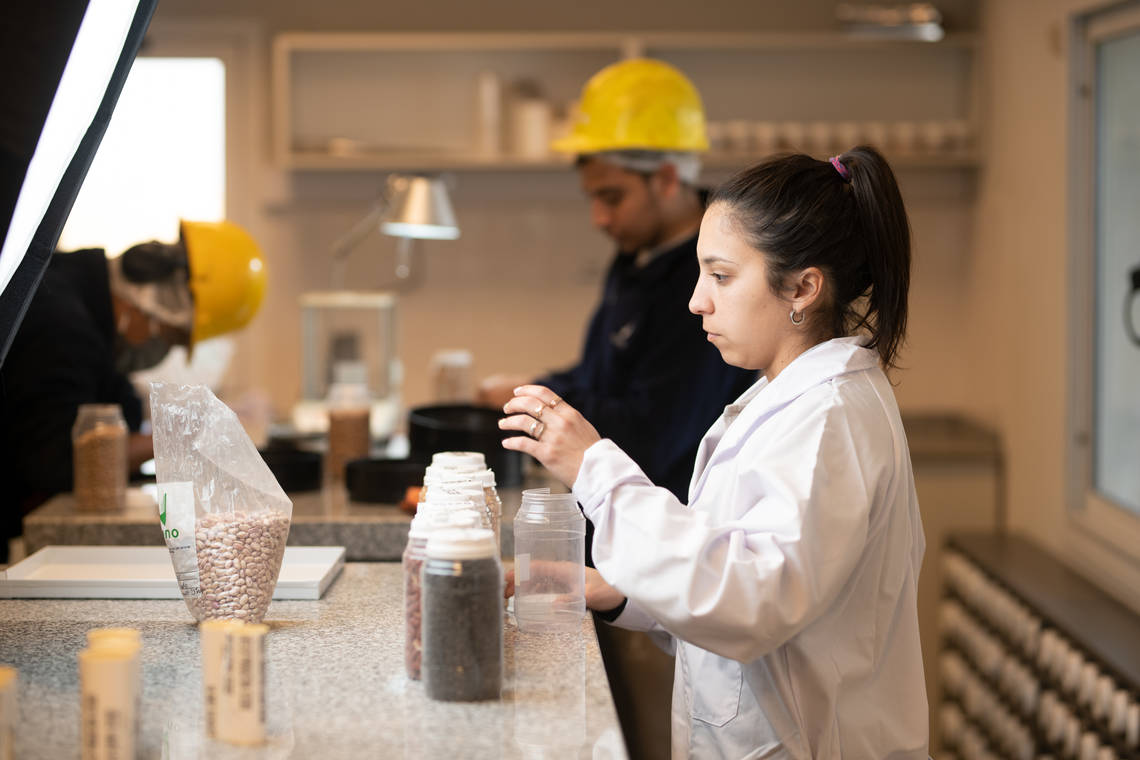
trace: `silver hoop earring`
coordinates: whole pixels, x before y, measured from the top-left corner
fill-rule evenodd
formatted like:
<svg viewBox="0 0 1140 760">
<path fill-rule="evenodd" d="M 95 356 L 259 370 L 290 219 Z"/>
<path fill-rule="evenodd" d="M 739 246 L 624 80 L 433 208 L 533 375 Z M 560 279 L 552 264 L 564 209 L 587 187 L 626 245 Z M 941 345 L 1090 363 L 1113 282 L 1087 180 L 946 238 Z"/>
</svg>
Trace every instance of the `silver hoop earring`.
<svg viewBox="0 0 1140 760">
<path fill-rule="evenodd" d="M 793 325 L 802 325 L 806 318 L 805 312 L 799 312 L 799 319 L 796 318 L 797 313 L 793 308 L 789 315 L 790 320 Z"/>
</svg>

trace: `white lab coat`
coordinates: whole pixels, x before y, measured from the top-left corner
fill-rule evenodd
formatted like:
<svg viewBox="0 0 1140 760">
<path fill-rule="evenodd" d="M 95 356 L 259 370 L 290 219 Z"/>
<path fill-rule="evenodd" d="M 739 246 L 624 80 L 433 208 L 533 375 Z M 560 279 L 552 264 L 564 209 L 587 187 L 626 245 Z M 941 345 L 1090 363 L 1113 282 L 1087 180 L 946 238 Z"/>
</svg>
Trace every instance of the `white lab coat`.
<svg viewBox="0 0 1140 760">
<path fill-rule="evenodd" d="M 573 492 L 594 524 L 593 558 L 603 577 L 629 598 L 617 626 L 666 633 L 678 643 L 672 708 L 673 758 L 832 758 L 877 760 L 927 757 L 928 725 L 916 606 L 916 587 L 925 544 L 906 439 L 890 384 L 878 365 L 878 356 L 854 337 L 820 343 L 794 360 L 772 383 L 762 378 L 726 410 L 701 441 L 686 507 L 665 489 L 653 487 L 633 461 L 606 439 L 587 449 Z"/>
</svg>

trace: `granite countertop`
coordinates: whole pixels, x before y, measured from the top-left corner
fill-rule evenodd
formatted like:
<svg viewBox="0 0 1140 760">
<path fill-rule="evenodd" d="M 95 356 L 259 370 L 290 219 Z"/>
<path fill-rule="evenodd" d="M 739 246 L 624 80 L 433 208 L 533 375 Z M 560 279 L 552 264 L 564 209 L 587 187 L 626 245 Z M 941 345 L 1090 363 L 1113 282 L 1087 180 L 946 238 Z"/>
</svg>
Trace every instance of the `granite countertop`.
<svg viewBox="0 0 1140 760">
<path fill-rule="evenodd" d="M 401 558 L 411 517 L 396 505 L 353 502 L 342 486 L 326 487 L 319 491 L 291 493 L 293 516 L 288 544 L 308 546 L 344 545 L 348 561 L 392 561 Z M 163 545 L 154 498 L 137 489 L 130 489 L 124 509 L 105 513 L 78 512 L 72 494 L 60 494 L 25 516 L 23 524 L 25 547 L 29 554 L 47 545 Z M 917 463 L 976 463 L 988 466 L 1001 466 L 1001 446 L 998 434 L 976 422 L 952 413 L 908 413 L 902 415 L 912 459 Z M 503 505 L 502 556 L 513 557 L 513 519 L 521 500 L 521 490 L 555 484 L 542 468 L 533 467 L 520 487 L 500 487 L 498 491 Z"/>
<path fill-rule="evenodd" d="M 348 561 L 394 561 L 400 559 L 406 542 L 411 516 L 393 504 L 376 504 L 351 501 L 342 485 L 317 491 L 290 493 L 294 511 L 287 545 L 304 546 L 345 546 Z M 57 495 L 27 515 L 23 521 L 24 542 L 28 555 L 47 545 L 164 545 L 164 540 L 159 525 L 155 500 L 148 492 L 131 487 L 124 508 L 106 512 L 78 512 L 72 493 Z M 536 474 L 527 477 L 522 486 L 498 488 L 503 507 L 502 530 L 502 552 L 504 557 L 513 557 L 513 519 L 521 502 L 523 489 L 551 485 L 549 478 Z"/>
<path fill-rule="evenodd" d="M 79 707 L 76 655 L 91 627 L 132 626 L 143 632 L 142 679 L 138 757 L 143 758 L 340 758 L 376 757 L 427 758 L 623 758 L 627 757 L 590 617 L 586 617 L 578 634 L 541 635 L 520 633 L 510 619 L 505 625 L 504 688 L 500 701 L 446 704 L 425 699 L 422 683 L 407 680 L 403 666 L 402 574 L 398 563 L 349 563 L 320 601 L 273 601 L 267 615 L 267 714 L 269 745 L 252 751 L 219 744 L 203 737 L 200 658 L 197 630 L 182 600 L 0 600 L 0 662 L 18 667 L 20 716 L 16 725 L 15 756 L 27 760 L 78 757 Z"/>
</svg>

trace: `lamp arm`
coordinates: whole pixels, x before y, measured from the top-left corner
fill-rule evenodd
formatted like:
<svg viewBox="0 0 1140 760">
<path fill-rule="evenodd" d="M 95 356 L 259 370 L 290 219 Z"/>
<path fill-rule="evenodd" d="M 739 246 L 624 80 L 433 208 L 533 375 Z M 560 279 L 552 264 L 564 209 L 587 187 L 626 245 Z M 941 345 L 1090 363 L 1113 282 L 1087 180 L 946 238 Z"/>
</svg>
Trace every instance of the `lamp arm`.
<svg viewBox="0 0 1140 760">
<path fill-rule="evenodd" d="M 331 253 L 333 262 L 332 278 L 334 287 L 339 290 L 343 285 L 343 272 L 345 259 L 365 237 L 377 227 L 379 221 L 389 206 L 386 197 L 381 196 L 367 214 L 359 220 L 346 232 L 331 245 Z"/>
</svg>

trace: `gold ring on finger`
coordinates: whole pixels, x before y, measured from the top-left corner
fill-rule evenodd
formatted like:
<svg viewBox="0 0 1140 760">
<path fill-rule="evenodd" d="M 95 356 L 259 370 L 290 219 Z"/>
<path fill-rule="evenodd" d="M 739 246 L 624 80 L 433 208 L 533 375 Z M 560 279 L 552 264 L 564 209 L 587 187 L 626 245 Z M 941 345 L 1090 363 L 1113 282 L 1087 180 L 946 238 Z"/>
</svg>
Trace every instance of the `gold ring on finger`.
<svg viewBox="0 0 1140 760">
<path fill-rule="evenodd" d="M 532 414 L 536 419 L 541 419 L 542 414 L 545 409 L 545 406 L 540 404 L 535 410 Z"/>
</svg>

